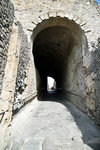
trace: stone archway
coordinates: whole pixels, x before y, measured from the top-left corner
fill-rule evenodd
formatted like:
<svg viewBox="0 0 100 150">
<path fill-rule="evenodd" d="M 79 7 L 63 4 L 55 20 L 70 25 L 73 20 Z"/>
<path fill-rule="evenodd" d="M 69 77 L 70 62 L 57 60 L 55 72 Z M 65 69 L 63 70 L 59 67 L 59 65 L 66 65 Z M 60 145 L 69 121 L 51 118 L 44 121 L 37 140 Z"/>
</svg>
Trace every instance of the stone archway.
<svg viewBox="0 0 100 150">
<path fill-rule="evenodd" d="M 60 88 L 64 90 L 68 90 L 79 95 L 83 97 L 85 88 L 85 82 L 83 70 L 83 60 L 87 52 L 87 40 L 84 32 L 79 25 L 75 23 L 75 21 L 60 17 L 52 17 L 43 21 L 39 24 L 37 26 L 33 31 L 33 37 L 32 35 L 33 43 L 33 52 L 34 60 L 36 68 L 37 88 L 39 91 L 42 87 L 46 89 L 46 85 L 47 85 L 46 81 L 47 76 L 50 76 L 54 78 L 57 84 L 57 88 Z M 82 103 L 82 105 L 79 105 L 79 107 L 83 107 L 83 103 L 81 98 L 81 101 L 79 97 L 74 97 L 70 95 L 70 98 L 74 104 L 77 103 Z"/>
</svg>

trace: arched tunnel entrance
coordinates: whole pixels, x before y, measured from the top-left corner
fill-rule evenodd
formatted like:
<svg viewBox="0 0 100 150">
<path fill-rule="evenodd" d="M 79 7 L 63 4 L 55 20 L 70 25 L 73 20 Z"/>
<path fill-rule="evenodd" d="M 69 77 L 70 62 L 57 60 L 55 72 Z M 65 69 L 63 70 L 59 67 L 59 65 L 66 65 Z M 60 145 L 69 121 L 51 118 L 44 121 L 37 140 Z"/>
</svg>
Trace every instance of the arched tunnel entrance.
<svg viewBox="0 0 100 150">
<path fill-rule="evenodd" d="M 37 89 L 38 91 L 42 89 L 47 89 L 47 77 L 49 76 L 53 78 L 56 82 L 56 87 L 57 89 L 62 88 L 60 89 L 67 90 L 65 89 L 75 92 L 73 93 L 78 93 L 83 94 L 83 91 L 85 87 L 84 82 L 84 75 L 82 71 L 83 63 L 83 59 L 86 53 L 87 49 L 87 44 L 85 35 L 82 29 L 75 22 L 68 19 L 66 18 L 56 17 L 54 18 L 50 18 L 46 20 L 45 19 L 42 23 L 38 25 L 33 33 L 33 53 L 36 70 L 37 85 Z"/>
</svg>

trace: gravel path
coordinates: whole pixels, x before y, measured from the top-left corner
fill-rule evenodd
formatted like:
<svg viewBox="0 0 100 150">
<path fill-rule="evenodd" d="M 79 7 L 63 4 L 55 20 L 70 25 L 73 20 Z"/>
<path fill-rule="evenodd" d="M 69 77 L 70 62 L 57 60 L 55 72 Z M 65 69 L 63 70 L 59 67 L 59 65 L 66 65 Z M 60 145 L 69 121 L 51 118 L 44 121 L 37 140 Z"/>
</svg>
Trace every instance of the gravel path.
<svg viewBox="0 0 100 150">
<path fill-rule="evenodd" d="M 100 150 L 100 128 L 98 127 L 81 112 L 77 109 L 69 102 L 66 101 L 60 96 L 52 93 L 52 94 L 43 95 L 41 101 L 36 100 L 36 99 L 21 110 L 14 118 L 12 122 L 11 129 L 11 150 Z"/>
</svg>

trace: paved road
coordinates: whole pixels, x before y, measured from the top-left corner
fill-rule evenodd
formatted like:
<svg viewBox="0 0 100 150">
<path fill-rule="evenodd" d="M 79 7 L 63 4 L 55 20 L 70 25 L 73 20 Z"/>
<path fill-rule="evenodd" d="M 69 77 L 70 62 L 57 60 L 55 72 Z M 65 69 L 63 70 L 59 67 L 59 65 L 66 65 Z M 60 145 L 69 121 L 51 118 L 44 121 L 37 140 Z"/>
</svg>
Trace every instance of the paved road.
<svg viewBox="0 0 100 150">
<path fill-rule="evenodd" d="M 99 128 L 81 112 L 77 109 L 69 102 L 65 102 L 64 98 L 58 95 L 52 93 L 52 94 L 43 95 L 41 101 L 35 100 L 29 104 L 20 111 L 14 118 L 12 122 L 11 131 L 12 131 L 11 136 L 11 150 L 100 150 L 100 128 Z"/>
</svg>

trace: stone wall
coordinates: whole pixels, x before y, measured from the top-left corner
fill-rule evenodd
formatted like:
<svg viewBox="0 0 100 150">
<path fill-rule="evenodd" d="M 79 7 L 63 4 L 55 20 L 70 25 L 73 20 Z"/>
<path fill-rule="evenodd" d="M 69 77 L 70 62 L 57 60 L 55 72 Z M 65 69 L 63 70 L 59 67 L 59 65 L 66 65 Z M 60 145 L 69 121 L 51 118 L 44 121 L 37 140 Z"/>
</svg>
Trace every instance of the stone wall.
<svg viewBox="0 0 100 150">
<path fill-rule="evenodd" d="M 96 43 L 92 43 L 92 46 L 94 50 L 94 53 L 92 50 L 91 55 L 91 62 L 90 66 L 86 69 L 87 75 L 88 73 L 88 79 L 87 77 L 90 86 L 86 89 L 88 97 L 90 97 L 90 103 L 88 99 L 88 103 L 87 103 L 89 107 L 90 107 L 89 112 L 91 115 L 91 116 L 95 116 L 93 118 L 96 122 L 96 123 L 100 125 L 100 39 L 98 38 Z"/>
<path fill-rule="evenodd" d="M 16 22 L 17 27 L 18 26 L 20 33 L 20 38 L 21 36 L 20 43 L 20 48 L 19 52 L 20 50 L 19 61 L 17 74 L 16 81 L 15 96 L 15 103 L 19 101 L 17 100 L 20 100 L 23 92 L 25 89 L 27 85 L 26 85 L 24 81 L 26 77 L 26 74 L 27 66 L 29 62 L 29 46 L 27 36 L 26 36 L 20 23 L 21 22 Z M 18 107 L 18 109 L 20 108 L 22 104 L 17 104 L 17 106 L 12 109 L 16 110 Z"/>
<path fill-rule="evenodd" d="M 20 34 L 20 42 L 19 53 L 20 51 L 19 58 L 18 67 L 16 79 L 16 85 L 15 89 L 14 98 L 13 113 L 15 113 L 24 105 L 24 101 L 25 99 L 29 99 L 29 97 L 35 97 L 32 95 L 34 95 L 36 91 L 35 86 L 35 73 L 34 69 L 35 70 L 34 66 L 33 57 L 30 56 L 31 52 L 31 46 L 28 40 L 28 38 L 24 31 L 22 26 L 20 22 L 16 20 L 15 23 L 19 30 Z M 31 66 L 32 70 L 31 73 L 29 70 Z M 31 81 L 30 79 L 31 77 Z"/>
<path fill-rule="evenodd" d="M 8 50 L 10 35 L 12 29 L 12 25 L 14 18 L 14 8 L 12 4 L 9 0 L 1 0 L 0 3 L 0 92 L 1 94 L 2 86 L 3 77 L 4 75 L 4 71 L 6 63 L 7 58 L 6 53 L 7 55 Z"/>
<path fill-rule="evenodd" d="M 8 101 L 5 100 L 7 100 L 7 96 L 5 93 L 5 99 L 3 99 L 1 95 L 2 95 L 3 86 L 4 82 L 3 82 L 5 74 L 6 74 L 5 70 L 8 58 L 8 53 L 9 45 L 12 29 L 12 27 L 14 19 L 14 7 L 10 0 L 1 0 L 0 3 L 0 150 L 3 150 L 4 149 L 5 141 L 6 141 L 5 134 L 7 135 L 8 134 L 7 131 L 8 125 L 11 123 L 8 121 L 11 121 L 11 117 L 10 112 L 12 110 L 8 111 L 10 108 L 8 104 Z M 5 88 L 8 88 L 9 85 L 5 85 L 8 86 Z M 8 75 L 8 70 L 7 73 Z"/>
</svg>

